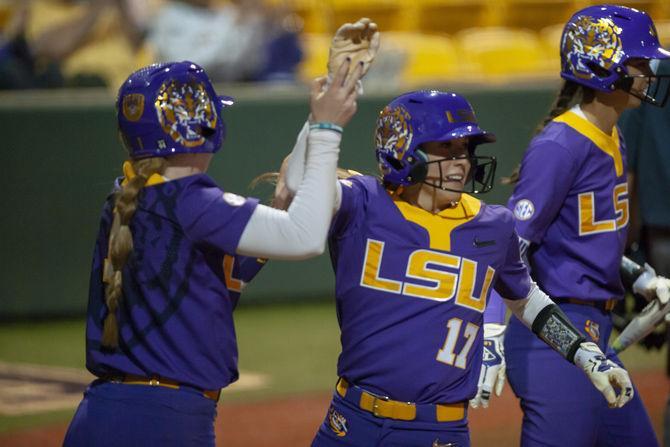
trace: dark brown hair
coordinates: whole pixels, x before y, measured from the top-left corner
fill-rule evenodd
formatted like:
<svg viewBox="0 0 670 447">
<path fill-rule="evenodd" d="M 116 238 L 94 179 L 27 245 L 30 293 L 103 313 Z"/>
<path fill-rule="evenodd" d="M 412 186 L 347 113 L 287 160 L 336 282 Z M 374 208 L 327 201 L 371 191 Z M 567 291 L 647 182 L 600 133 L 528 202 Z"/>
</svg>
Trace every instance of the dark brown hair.
<svg viewBox="0 0 670 447">
<path fill-rule="evenodd" d="M 577 104 L 584 102 L 591 102 L 595 94 L 593 90 L 583 86 L 573 81 L 565 80 L 558 92 L 549 112 L 535 129 L 535 135 L 539 134 L 553 119 L 562 114 Z M 513 184 L 518 183 L 520 171 L 520 165 L 518 165 L 508 177 L 504 177 L 500 180 L 502 184 Z"/>
</svg>

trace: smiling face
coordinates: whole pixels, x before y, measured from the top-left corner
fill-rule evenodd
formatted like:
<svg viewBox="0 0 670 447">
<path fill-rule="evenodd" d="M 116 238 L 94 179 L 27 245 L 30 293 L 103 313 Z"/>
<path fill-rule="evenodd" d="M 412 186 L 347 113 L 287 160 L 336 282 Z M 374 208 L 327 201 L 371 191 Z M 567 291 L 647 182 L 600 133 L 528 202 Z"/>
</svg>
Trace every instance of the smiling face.
<svg viewBox="0 0 670 447">
<path fill-rule="evenodd" d="M 442 142 L 428 142 L 421 145 L 421 150 L 428 156 L 427 171 L 425 182 L 435 185 L 440 185 L 440 188 L 424 183 L 417 184 L 415 188 L 408 188 L 408 194 L 412 197 L 409 201 L 431 212 L 438 212 L 452 206 L 460 200 L 465 183 L 468 179 L 471 167 L 468 148 L 468 138 L 459 138 Z"/>
</svg>

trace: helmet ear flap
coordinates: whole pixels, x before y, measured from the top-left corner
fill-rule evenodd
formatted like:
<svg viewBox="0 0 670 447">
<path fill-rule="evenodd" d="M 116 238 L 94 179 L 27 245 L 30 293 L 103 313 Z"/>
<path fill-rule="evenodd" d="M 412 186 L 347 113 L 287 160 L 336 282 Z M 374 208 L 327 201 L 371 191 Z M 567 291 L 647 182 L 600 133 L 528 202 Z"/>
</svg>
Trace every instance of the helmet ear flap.
<svg viewBox="0 0 670 447">
<path fill-rule="evenodd" d="M 424 181 L 427 175 L 428 166 L 427 168 L 428 156 L 424 152 L 419 149 L 415 149 L 413 157 L 408 157 L 407 161 L 410 167 L 409 173 L 407 177 L 411 184 L 419 183 Z"/>
<path fill-rule="evenodd" d="M 614 87 L 617 89 L 623 90 L 625 92 L 630 92 L 634 82 L 634 78 L 625 76 L 619 79 L 614 83 Z"/>
</svg>

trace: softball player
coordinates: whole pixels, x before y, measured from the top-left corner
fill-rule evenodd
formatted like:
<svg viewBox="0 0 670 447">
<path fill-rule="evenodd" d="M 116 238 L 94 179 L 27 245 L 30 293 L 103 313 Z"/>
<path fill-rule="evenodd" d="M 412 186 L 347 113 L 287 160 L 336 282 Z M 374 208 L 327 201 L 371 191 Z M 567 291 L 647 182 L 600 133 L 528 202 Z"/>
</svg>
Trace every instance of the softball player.
<svg viewBox="0 0 670 447">
<path fill-rule="evenodd" d="M 514 215 L 516 227 L 534 279 L 542 290 L 552 296 L 572 322 L 587 333 L 590 340 L 605 351 L 612 328 L 610 311 L 624 293 L 619 270 L 627 234 L 629 215 L 624 141 L 615 123 L 624 109 L 636 107 L 643 101 L 662 106 L 667 98 L 667 79 L 653 75 L 653 61 L 670 57 L 670 53 L 660 48 L 654 25 L 647 14 L 627 7 L 605 5 L 585 8 L 574 15 L 565 26 L 561 42 L 562 76 L 565 82 L 554 107 L 524 154 L 516 186 L 508 204 Z M 647 414 L 638 395 L 624 408 L 611 409 L 585 378 L 529 333 L 520 319 L 512 317 L 504 341 L 509 380 L 524 412 L 521 446 L 655 446 L 657 442 Z M 479 393 L 473 404 L 485 403 L 494 387 L 499 394 L 503 379 L 501 337 L 500 330 L 488 340 L 491 354 L 482 371 Z M 502 323 L 501 303 L 493 299 L 486 322 Z M 648 278 L 635 286 L 639 292 L 654 294 L 659 281 Z M 621 366 L 620 361 L 610 349 L 608 358 Z"/>
<path fill-rule="evenodd" d="M 221 110 L 233 102 L 230 98 L 217 96 L 204 70 L 188 61 L 148 66 L 132 74 L 120 88 L 117 102 L 119 131 L 131 159 L 124 164 L 124 174 L 105 203 L 92 266 L 86 335 L 87 369 L 98 377 L 88 388 L 63 441 L 66 446 L 213 446 L 216 405 L 221 388 L 238 379 L 236 344 L 232 312 L 243 283 L 237 275 L 252 276 L 257 257 L 300 260 L 323 252 L 334 203 L 338 149 L 342 128 L 356 111 L 356 85 L 362 69 L 358 68 L 348 77 L 349 62 L 342 63 L 331 85 L 324 88 L 325 78 L 313 83 L 307 166 L 299 192 L 288 211 L 276 210 L 222 190 L 205 173 L 214 153 L 219 150 L 226 135 Z"/>
<path fill-rule="evenodd" d="M 452 92 L 422 91 L 400 95 L 384 108 L 376 124 L 375 147 L 383 178 L 355 175 L 339 181 L 329 240 L 331 257 L 336 276 L 336 303 L 342 347 L 338 363 L 338 381 L 331 405 L 312 446 L 468 446 L 467 401 L 475 395 L 482 357 L 482 323 L 489 292 L 494 288 L 507 299 L 508 305 L 534 332 L 564 357 L 580 366 L 614 406 L 622 406 L 633 396 L 626 371 L 608 361 L 594 343 L 587 343 L 553 302 L 533 284 L 519 255 L 518 241 L 511 212 L 504 207 L 487 205 L 465 192 L 487 192 L 492 186 L 496 159 L 474 155 L 477 145 L 494 141 L 496 137 L 480 128 L 470 105 L 462 96 Z M 306 126 L 289 159 L 285 182 L 288 191 L 301 182 Z M 610 383 L 620 390 L 618 397 Z"/>
</svg>

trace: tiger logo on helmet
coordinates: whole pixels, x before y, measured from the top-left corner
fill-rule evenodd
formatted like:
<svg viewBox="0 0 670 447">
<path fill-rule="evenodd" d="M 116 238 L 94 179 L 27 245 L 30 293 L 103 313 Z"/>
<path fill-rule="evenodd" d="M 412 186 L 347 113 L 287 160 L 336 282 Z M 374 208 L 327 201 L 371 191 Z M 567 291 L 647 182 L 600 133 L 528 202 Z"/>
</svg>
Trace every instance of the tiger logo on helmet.
<svg viewBox="0 0 670 447">
<path fill-rule="evenodd" d="M 116 103 L 119 134 L 123 143 L 132 159 L 139 159 L 147 157 L 161 157 L 183 153 L 215 153 L 220 149 L 225 139 L 226 131 L 222 113 L 223 109 L 232 105 L 234 101 L 231 97 L 217 95 L 209 78 L 202 67 L 190 61 L 153 64 L 138 70 L 130 75 L 120 87 Z"/>
<path fill-rule="evenodd" d="M 591 79 L 595 75 L 586 64 L 590 62 L 609 70 L 615 64 L 620 63 L 624 53 L 620 36 L 622 29 L 614 24 L 610 18 L 595 18 L 585 15 L 579 17 L 569 24 L 563 37 L 563 64 L 567 65 L 566 69 L 571 71 L 575 76 L 585 79 Z"/>
<path fill-rule="evenodd" d="M 411 116 L 404 106 L 391 107 L 387 105 L 380 113 L 377 124 L 377 129 L 375 135 L 375 146 L 379 151 L 391 156 L 398 160 L 402 159 L 405 153 L 410 146 L 413 136 L 413 129 L 409 122 Z"/>
<path fill-rule="evenodd" d="M 561 40 L 561 77 L 588 88 L 606 92 L 610 92 L 619 88 L 651 104 L 663 105 L 667 99 L 669 91 L 666 76 L 653 73 L 643 75 L 656 87 L 639 93 L 629 90 L 636 75 L 630 74 L 627 64 L 631 59 L 654 60 L 666 59 L 670 57 L 670 52 L 664 49 L 660 45 L 653 21 L 645 12 L 632 8 L 616 5 L 598 5 L 584 8 L 574 14 L 565 25 Z"/>
<path fill-rule="evenodd" d="M 495 141 L 494 135 L 480 128 L 471 105 L 465 98 L 454 92 L 444 92 L 436 90 L 422 90 L 403 94 L 393 99 L 379 114 L 374 136 L 376 156 L 384 183 L 393 187 L 410 185 L 425 182 L 426 170 L 429 162 L 428 157 L 421 149 L 422 144 L 435 141 L 443 142 L 459 138 L 468 138 L 470 146 L 469 151 L 469 158 L 472 164 L 471 188 L 462 192 L 487 192 L 492 186 L 495 163 L 494 157 L 480 157 L 475 155 L 476 145 Z"/>
<path fill-rule="evenodd" d="M 162 84 L 158 92 L 155 104 L 159 122 L 165 133 L 171 136 L 174 141 L 186 147 L 192 148 L 204 144 L 206 140 L 201 129 L 216 129 L 218 118 L 215 107 L 202 82 L 179 82 L 175 80 L 170 80 Z"/>
</svg>

